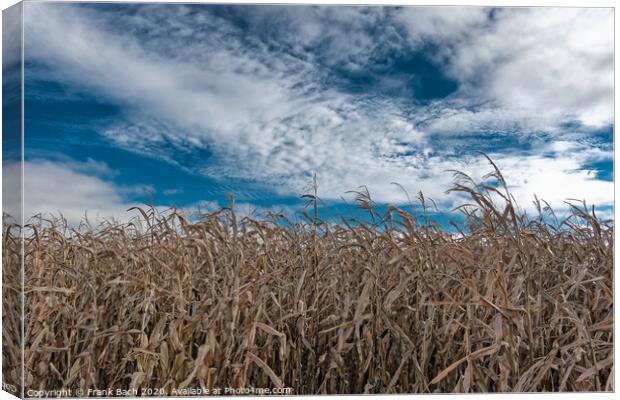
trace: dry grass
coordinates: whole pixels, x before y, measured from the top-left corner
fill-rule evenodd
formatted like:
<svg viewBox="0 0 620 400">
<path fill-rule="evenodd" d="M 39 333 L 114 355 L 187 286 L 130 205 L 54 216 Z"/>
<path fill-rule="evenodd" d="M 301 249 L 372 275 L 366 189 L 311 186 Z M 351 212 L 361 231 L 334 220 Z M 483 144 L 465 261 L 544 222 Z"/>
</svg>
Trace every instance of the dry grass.
<svg viewBox="0 0 620 400">
<path fill-rule="evenodd" d="M 269 221 L 240 220 L 228 209 L 191 222 L 173 210 L 163 215 L 140 209 L 140 222 L 73 231 L 58 221 L 40 221 L 30 227 L 25 244 L 26 282 L 26 389 L 91 388 L 154 388 L 221 387 L 292 387 L 294 394 L 323 393 L 393 393 L 530 391 L 613 391 L 613 223 L 603 222 L 585 205 L 574 206 L 571 217 L 558 222 L 550 209 L 540 206 L 540 216 L 526 218 L 514 205 L 497 170 L 489 177 L 496 185 L 478 185 L 458 172 L 454 190 L 469 197 L 472 205 L 461 208 L 468 218 L 457 236 L 397 207 L 380 214 L 364 191 L 357 198 L 371 220 L 323 224 L 309 206 L 308 221 L 287 225 L 276 215 Z M 19 293 L 13 278 L 19 274 L 18 240 L 6 233 L 3 242 L 5 291 L 3 356 L 6 381 L 19 363 L 18 308 L 6 308 L 12 293 Z M 312 206 L 317 198 L 307 195 Z"/>
</svg>

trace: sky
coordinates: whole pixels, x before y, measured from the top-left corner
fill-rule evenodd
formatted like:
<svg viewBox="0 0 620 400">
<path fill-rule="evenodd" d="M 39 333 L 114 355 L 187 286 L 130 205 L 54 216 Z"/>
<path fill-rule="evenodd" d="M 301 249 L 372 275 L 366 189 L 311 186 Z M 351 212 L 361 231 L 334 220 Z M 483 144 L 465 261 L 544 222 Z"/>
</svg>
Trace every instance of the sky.
<svg viewBox="0 0 620 400">
<path fill-rule="evenodd" d="M 234 194 L 237 210 L 248 215 L 276 209 L 293 215 L 304 203 L 299 194 L 310 192 L 314 174 L 325 211 L 351 213 L 352 192 L 364 184 L 377 204 L 407 205 L 420 191 L 446 213 L 465 200 L 456 193 L 446 194 L 454 179 L 449 170 L 460 170 L 479 180 L 492 169 L 480 152 L 488 154 L 502 171 L 518 204 L 531 211 L 534 194 L 558 210 L 566 209 L 566 198 L 584 199 L 612 218 L 613 192 L 613 9 L 597 8 L 369 7 L 331 6 L 232 6 L 228 5 L 24 3 L 25 126 L 25 213 L 62 213 L 72 223 L 87 215 L 91 218 L 127 218 L 127 208 L 144 203 L 163 208 L 173 205 L 185 210 L 211 211 L 227 204 L 227 194 Z M 3 168 L 19 168 L 9 161 Z"/>
</svg>

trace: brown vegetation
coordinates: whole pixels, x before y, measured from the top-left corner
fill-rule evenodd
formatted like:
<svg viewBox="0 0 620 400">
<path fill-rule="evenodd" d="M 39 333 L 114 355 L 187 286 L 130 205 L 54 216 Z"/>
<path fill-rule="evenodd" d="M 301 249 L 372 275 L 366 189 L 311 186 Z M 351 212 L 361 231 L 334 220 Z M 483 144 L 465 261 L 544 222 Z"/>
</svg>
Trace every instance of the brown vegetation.
<svg viewBox="0 0 620 400">
<path fill-rule="evenodd" d="M 174 388 L 203 387 L 291 387 L 293 394 L 324 393 L 387 393 L 537 391 L 613 391 L 613 223 L 599 220 L 593 209 L 573 204 L 571 217 L 558 222 L 551 210 L 539 202 L 539 216 L 525 217 L 508 194 L 498 171 L 490 176 L 497 185 L 478 185 L 458 172 L 454 190 L 470 198 L 472 204 L 461 208 L 467 218 L 460 234 L 443 230 L 422 217 L 394 207 L 380 214 L 364 192 L 357 199 L 369 213 L 369 221 L 322 223 L 310 207 L 307 222 L 285 223 L 275 214 L 270 221 L 239 220 L 231 210 L 222 210 L 191 222 L 173 210 L 163 215 L 140 209 L 140 221 L 88 230 L 71 230 L 56 221 L 41 221 L 29 227 L 25 244 L 26 302 L 25 383 L 29 389 L 88 388 L 163 388 L 168 395 Z M 4 336 L 5 377 L 19 358 L 13 330 L 20 307 L 7 308 L 5 301 Z M 3 257 L 5 283 L 19 272 L 18 257 Z M 18 254 L 16 237 L 4 234 L 4 254 Z"/>
</svg>

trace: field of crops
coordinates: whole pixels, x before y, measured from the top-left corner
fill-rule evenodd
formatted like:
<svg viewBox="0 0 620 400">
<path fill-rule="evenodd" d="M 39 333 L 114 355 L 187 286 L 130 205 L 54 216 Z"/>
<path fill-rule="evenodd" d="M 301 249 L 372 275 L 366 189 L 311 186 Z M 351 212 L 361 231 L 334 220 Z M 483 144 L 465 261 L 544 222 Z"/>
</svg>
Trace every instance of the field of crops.
<svg viewBox="0 0 620 400">
<path fill-rule="evenodd" d="M 191 220 L 172 210 L 160 214 L 151 209 L 134 209 L 137 218 L 130 224 L 111 224 L 94 229 L 71 230 L 60 220 L 39 220 L 27 229 L 25 248 L 26 284 L 25 389 L 93 388 L 154 389 L 165 396 L 193 388 L 291 388 L 292 394 L 538 391 L 613 391 L 613 222 L 599 220 L 594 209 L 574 203 L 570 217 L 559 220 L 542 202 L 537 215 L 524 216 L 507 193 L 500 173 L 493 173 L 496 185 L 479 185 L 458 173 L 453 191 L 468 197 L 469 206 L 461 208 L 465 220 L 453 229 L 442 228 L 424 218 L 424 212 L 410 213 L 396 207 L 376 212 L 370 199 L 361 191 L 356 199 L 368 218 L 355 222 L 344 219 L 325 222 L 316 217 L 312 194 L 306 220 L 286 222 L 284 216 L 273 215 L 260 221 L 239 217 L 229 208 Z M 3 353 L 5 381 L 19 381 L 19 261 L 19 243 L 5 224 L 3 269 L 4 289 Z"/>
</svg>

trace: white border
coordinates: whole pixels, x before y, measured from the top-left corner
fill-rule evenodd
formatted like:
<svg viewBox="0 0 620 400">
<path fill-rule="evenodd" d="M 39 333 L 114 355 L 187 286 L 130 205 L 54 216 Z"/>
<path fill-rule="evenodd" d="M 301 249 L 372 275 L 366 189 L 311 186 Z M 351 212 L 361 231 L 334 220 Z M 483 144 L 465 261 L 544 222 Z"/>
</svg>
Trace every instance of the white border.
<svg viewBox="0 0 620 400">
<path fill-rule="evenodd" d="M 196 1 L 170 0 L 164 1 L 148 0 L 126 1 L 105 1 L 85 0 L 79 2 L 100 3 L 104 2 L 147 3 L 193 3 L 216 4 L 327 4 L 354 5 L 404 5 L 459 6 L 487 6 L 510 7 L 615 7 L 614 1 L 608 0 L 594 0 L 586 1 L 580 0 L 508 1 L 472 0 L 474 1 L 458 0 L 441 1 L 431 0 L 420 1 L 412 0 L 393 0 L 389 1 L 379 0 L 315 0 L 311 2 L 302 0 L 272 1 L 242 0 Z M 372 397 L 383 399 L 409 399 L 413 397 L 422 399 L 431 398 L 444 398 L 450 396 L 456 396 L 460 399 L 486 399 L 499 398 L 509 400 L 542 398 L 565 399 L 569 400 L 576 399 L 606 399 L 617 396 L 609 393 L 557 393 L 499 394 L 426 394 L 404 395 L 377 395 Z M 20 2 L 15 0 L 0 0 L 2 10 Z M 615 68 L 615 54 L 618 36 L 617 23 L 614 17 L 615 40 L 614 45 L 614 66 Z M 0 400 L 16 398 L 6 392 L 0 390 Z M 614 92 L 614 129 L 616 125 L 615 117 L 618 113 L 618 104 L 615 100 L 615 90 Z M 614 255 L 614 295 L 615 293 L 615 271 L 618 264 L 615 250 Z M 618 384 L 618 370 L 614 364 L 614 383 Z M 615 169 L 618 159 L 618 155 L 614 153 L 614 183 L 615 181 Z M 616 222 L 620 220 L 616 207 L 614 207 L 614 218 Z M 614 359 L 618 360 L 618 346 L 614 347 Z M 321 396 L 294 396 L 294 398 L 319 398 Z M 618 249 L 618 241 L 615 235 L 614 240 L 614 249 Z M 615 185 L 615 200 L 618 196 L 620 189 Z M 617 73 L 614 67 L 614 83 L 617 81 Z M 177 397 L 167 397 L 164 399 L 188 399 Z M 616 324 L 614 334 L 617 338 L 618 327 Z M 43 1 L 47 0 L 25 0 L 25 2 Z M 246 398 L 261 398 L 256 396 L 242 396 Z M 0 182 L 2 174 L 2 167 L 0 162 Z M 617 309 L 614 309 L 614 318 L 617 318 Z M 339 398 L 344 396 L 334 395 L 330 398 Z M 356 395 L 349 395 L 345 397 L 363 397 Z M 0 17 L 0 32 L 2 32 L 2 23 Z M 2 107 L 0 107 L 0 121 L 2 117 Z M 614 150 L 615 148 L 615 128 L 614 130 Z M 2 191 L 2 187 L 0 183 L 0 195 Z M 2 56 L 0 51 L 0 65 Z M 0 139 L 0 153 L 2 148 Z"/>
</svg>

